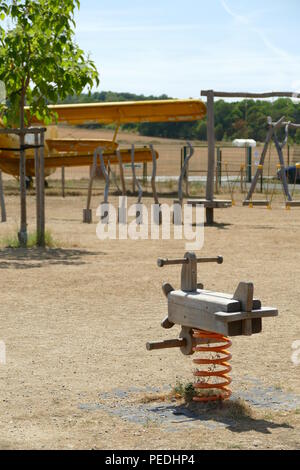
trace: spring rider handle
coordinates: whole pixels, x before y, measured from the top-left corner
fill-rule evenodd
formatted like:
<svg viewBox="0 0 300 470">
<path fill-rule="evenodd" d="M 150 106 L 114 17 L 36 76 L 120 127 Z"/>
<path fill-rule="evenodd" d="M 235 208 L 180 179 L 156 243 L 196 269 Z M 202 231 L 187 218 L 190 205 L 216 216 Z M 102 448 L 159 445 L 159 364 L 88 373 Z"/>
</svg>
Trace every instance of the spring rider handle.
<svg viewBox="0 0 300 470">
<path fill-rule="evenodd" d="M 216 257 L 212 258 L 197 258 L 195 253 L 191 252 L 187 252 L 182 259 L 175 259 L 171 260 L 158 258 L 157 263 L 158 267 L 162 267 L 170 265 L 182 265 L 181 278 L 181 290 L 188 292 L 195 292 L 199 286 L 197 283 L 197 264 L 204 263 L 209 263 L 214 262 L 218 264 L 223 264 L 223 257 L 221 256 Z"/>
</svg>

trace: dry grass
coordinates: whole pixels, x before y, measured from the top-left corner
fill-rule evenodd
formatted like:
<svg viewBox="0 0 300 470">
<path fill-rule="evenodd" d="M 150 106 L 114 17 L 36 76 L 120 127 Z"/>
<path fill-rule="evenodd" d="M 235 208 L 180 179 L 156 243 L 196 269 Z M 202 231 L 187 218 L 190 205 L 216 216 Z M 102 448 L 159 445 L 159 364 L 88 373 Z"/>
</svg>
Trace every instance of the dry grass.
<svg viewBox="0 0 300 470">
<path fill-rule="evenodd" d="M 172 401 L 172 400 L 174 397 L 173 393 L 171 392 L 167 393 L 148 394 L 144 394 L 140 399 L 139 397 L 139 402 L 143 404 L 147 404 L 155 402 L 165 402 Z"/>
</svg>

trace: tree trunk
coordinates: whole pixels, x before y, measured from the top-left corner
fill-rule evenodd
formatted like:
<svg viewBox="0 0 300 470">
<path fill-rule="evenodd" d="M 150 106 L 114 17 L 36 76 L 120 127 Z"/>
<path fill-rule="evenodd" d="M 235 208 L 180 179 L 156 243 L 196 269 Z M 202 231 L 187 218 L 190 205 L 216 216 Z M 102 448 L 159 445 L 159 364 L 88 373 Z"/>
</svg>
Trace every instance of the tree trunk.
<svg viewBox="0 0 300 470">
<path fill-rule="evenodd" d="M 25 94 L 23 90 L 21 95 L 20 110 L 20 158 L 20 202 L 21 214 L 20 231 L 18 235 L 19 240 L 21 247 L 27 247 L 27 222 L 26 199 L 26 157 L 24 147 L 25 142 L 24 123 L 24 116 Z"/>
</svg>

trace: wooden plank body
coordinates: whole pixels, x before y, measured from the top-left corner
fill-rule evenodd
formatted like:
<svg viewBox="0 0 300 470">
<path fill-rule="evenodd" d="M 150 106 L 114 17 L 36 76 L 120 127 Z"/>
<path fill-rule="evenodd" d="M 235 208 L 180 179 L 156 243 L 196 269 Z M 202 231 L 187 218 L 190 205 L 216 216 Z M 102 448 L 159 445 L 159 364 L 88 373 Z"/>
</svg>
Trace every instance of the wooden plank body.
<svg viewBox="0 0 300 470">
<path fill-rule="evenodd" d="M 279 315 L 277 309 L 270 307 L 265 307 L 261 308 L 261 301 L 256 299 L 252 301 L 252 310 L 248 312 L 243 310 L 241 301 L 233 299 L 233 295 L 203 290 L 199 290 L 189 293 L 179 290 L 170 292 L 168 296 L 168 318 L 169 322 L 191 328 L 207 330 L 229 336 L 245 335 L 245 324 L 248 324 L 250 330 L 253 334 L 261 332 L 261 318 L 272 317 Z"/>
</svg>

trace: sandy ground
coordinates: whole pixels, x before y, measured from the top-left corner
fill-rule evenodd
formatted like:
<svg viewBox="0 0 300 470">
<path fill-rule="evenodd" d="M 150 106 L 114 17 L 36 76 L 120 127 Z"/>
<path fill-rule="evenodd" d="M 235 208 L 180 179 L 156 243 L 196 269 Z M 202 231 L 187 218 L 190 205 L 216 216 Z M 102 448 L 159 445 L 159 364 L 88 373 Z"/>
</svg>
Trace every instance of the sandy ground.
<svg viewBox="0 0 300 470">
<path fill-rule="evenodd" d="M 185 241 L 99 241 L 95 232 L 97 220 L 91 225 L 82 224 L 83 197 L 48 197 L 46 204 L 48 227 L 57 241 L 59 248 L 43 252 L 36 250 L 25 251 L 2 248 L 0 252 L 1 306 L 0 340 L 6 344 L 6 364 L 0 365 L 0 449 L 36 448 L 159 449 L 247 449 L 262 448 L 281 449 L 300 448 L 300 367 L 291 362 L 292 343 L 300 338 L 299 293 L 300 269 L 299 235 L 300 227 L 300 209 L 284 210 L 278 198 L 272 210 L 243 208 L 239 202 L 235 208 L 217 211 L 215 227 L 205 227 L 205 244 L 200 256 L 224 255 L 223 266 L 206 265 L 199 270 L 199 278 L 208 289 L 232 293 L 241 279 L 254 281 L 256 295 L 266 305 L 278 307 L 280 317 L 264 320 L 262 335 L 234 338 L 232 349 L 233 382 L 231 387 L 236 397 L 250 391 L 254 398 L 249 403 L 253 412 L 252 418 L 229 421 L 215 414 L 206 419 L 185 420 L 169 410 L 177 404 L 167 405 L 167 410 L 159 414 L 166 403 L 152 402 L 152 412 L 141 407 L 141 396 L 152 388 L 163 390 L 174 386 L 178 378 L 186 382 L 191 380 L 193 367 L 190 359 L 175 350 L 147 352 L 144 345 L 147 341 L 176 337 L 178 329 L 163 331 L 159 324 L 166 313 L 166 301 L 161 291 L 161 284 L 166 280 L 179 287 L 180 272 L 177 267 L 157 268 L 156 260 L 159 256 L 180 257 L 185 253 Z M 7 200 L 8 223 L 0 225 L 1 238 L 17 230 L 19 199 L 11 195 Z M 28 197 L 30 230 L 34 228 L 34 197 Z M 94 198 L 93 209 L 98 205 Z"/>
</svg>

